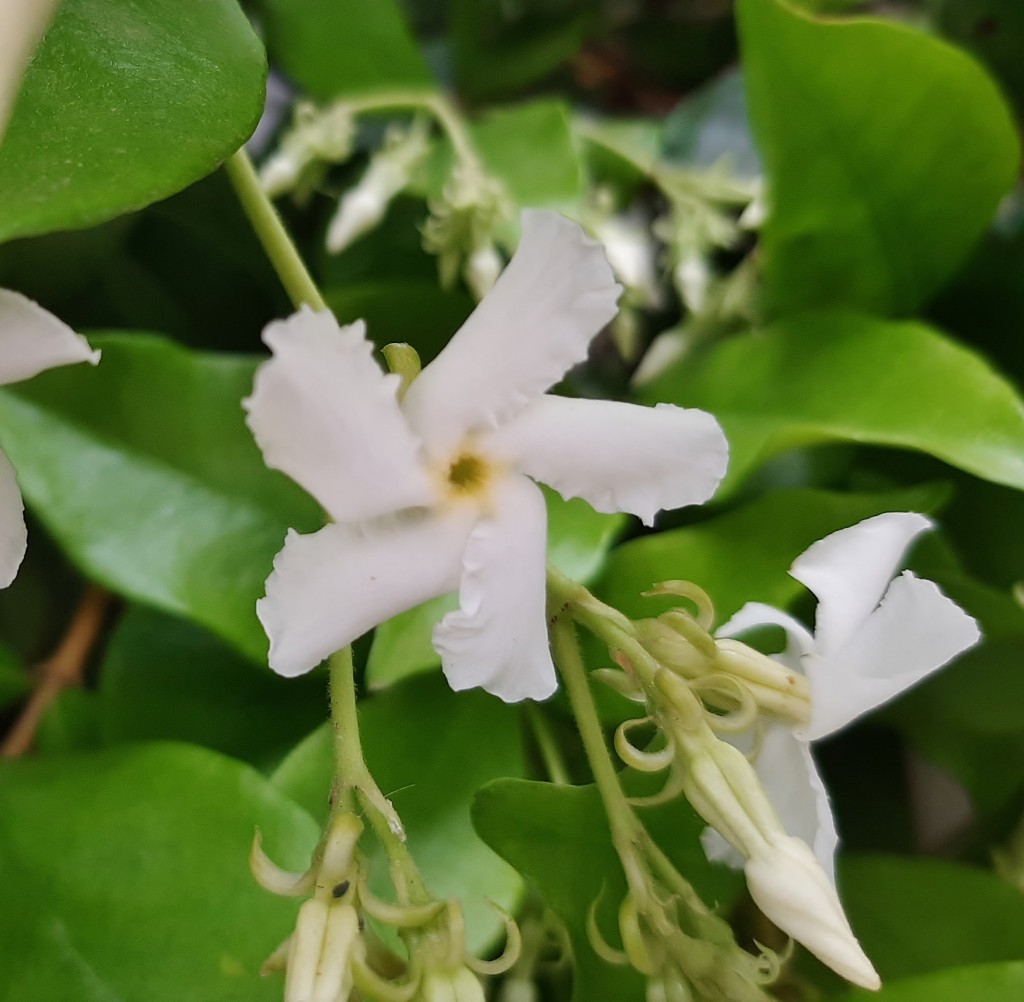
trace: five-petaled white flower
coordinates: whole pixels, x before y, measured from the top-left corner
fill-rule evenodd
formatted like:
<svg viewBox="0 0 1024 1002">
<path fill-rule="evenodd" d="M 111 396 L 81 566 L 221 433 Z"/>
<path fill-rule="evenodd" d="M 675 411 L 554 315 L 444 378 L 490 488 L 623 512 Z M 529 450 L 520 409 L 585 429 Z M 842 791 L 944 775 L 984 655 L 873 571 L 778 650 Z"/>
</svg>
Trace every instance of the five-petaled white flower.
<svg viewBox="0 0 1024 1002">
<path fill-rule="evenodd" d="M 257 609 L 271 642 L 270 665 L 283 676 L 303 673 L 380 622 L 427 599 L 459 589 L 460 606 L 435 628 L 433 639 L 449 682 L 456 690 L 479 686 L 507 701 L 546 698 L 557 686 L 547 640 L 545 597 L 546 506 L 532 478 L 547 483 L 567 498 L 581 496 L 600 512 L 632 512 L 649 524 L 657 511 L 705 501 L 715 491 L 727 464 L 727 443 L 715 420 L 704 412 L 663 405 L 651 408 L 618 402 L 561 398 L 545 394 L 570 367 L 584 360 L 594 335 L 614 317 L 619 290 L 603 252 L 577 225 L 552 212 L 524 211 L 521 244 L 499 281 L 437 358 L 413 381 L 399 404 L 398 377 L 381 372 L 360 322 L 340 329 L 330 313 L 305 310 L 267 328 L 263 337 L 275 356 L 259 368 L 247 418 L 268 464 L 287 473 L 317 499 L 334 521 L 310 536 L 289 532 Z"/>
<path fill-rule="evenodd" d="M 793 728 L 777 723 L 766 726 L 757 753 L 756 770 L 786 829 L 810 845 L 834 883 L 834 857 L 838 839 L 828 797 L 811 752 L 811 743 L 835 732 L 914 685 L 980 639 L 977 623 L 932 583 L 906 571 L 892 579 L 910 542 L 933 524 L 921 514 L 888 512 L 834 533 L 812 545 L 793 564 L 789 573 L 818 596 L 815 635 L 786 613 L 758 602 L 746 605 L 718 631 L 718 636 L 733 636 L 766 624 L 781 626 L 787 632 L 787 649 L 775 657 L 790 668 L 806 673 L 810 692 L 810 719 L 804 727 Z M 709 856 L 739 865 L 742 861 L 717 834 L 708 829 L 703 840 Z"/>
<path fill-rule="evenodd" d="M 85 361 L 96 364 L 101 352 L 92 350 L 85 339 L 37 304 L 16 292 L 0 289 L 0 386 L 28 379 L 49 368 Z M 23 504 L 14 469 L 4 453 L 0 449 L 0 588 L 6 587 L 13 581 L 26 551 L 27 533 L 23 512 Z"/>
</svg>

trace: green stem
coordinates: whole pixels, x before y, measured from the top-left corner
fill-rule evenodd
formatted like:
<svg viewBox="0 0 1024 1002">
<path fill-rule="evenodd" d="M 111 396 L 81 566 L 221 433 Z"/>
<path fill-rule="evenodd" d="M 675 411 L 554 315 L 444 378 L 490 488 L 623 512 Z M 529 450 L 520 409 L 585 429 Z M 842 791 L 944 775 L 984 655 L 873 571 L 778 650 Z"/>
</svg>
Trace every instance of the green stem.
<svg viewBox="0 0 1024 1002">
<path fill-rule="evenodd" d="M 644 870 L 638 849 L 642 828 L 620 786 L 614 764 L 605 742 L 604 735 L 591 693 L 574 626 L 570 620 L 556 618 L 552 631 L 552 648 L 555 662 L 563 678 L 584 747 L 609 823 L 613 842 L 622 862 L 630 888 L 645 886 Z"/>
<path fill-rule="evenodd" d="M 336 778 L 340 785 L 339 802 L 342 806 L 355 801 L 369 821 L 388 858 L 392 880 L 400 904 L 425 904 L 433 900 L 428 892 L 405 842 L 404 830 L 394 808 L 380 790 L 365 763 L 359 734 L 353 662 L 351 648 L 347 647 L 332 656 L 329 662 L 330 672 L 331 713 L 334 730 Z"/>
<path fill-rule="evenodd" d="M 524 704 L 524 713 L 533 730 L 544 765 L 552 782 L 557 785 L 570 785 L 570 778 L 562 754 L 547 718 L 536 704 L 529 702 Z"/>
<path fill-rule="evenodd" d="M 318 312 L 329 309 L 310 275 L 273 204 L 262 188 L 252 163 L 243 147 L 224 163 L 225 170 L 241 204 L 282 284 L 296 309 L 306 304 Z"/>
</svg>

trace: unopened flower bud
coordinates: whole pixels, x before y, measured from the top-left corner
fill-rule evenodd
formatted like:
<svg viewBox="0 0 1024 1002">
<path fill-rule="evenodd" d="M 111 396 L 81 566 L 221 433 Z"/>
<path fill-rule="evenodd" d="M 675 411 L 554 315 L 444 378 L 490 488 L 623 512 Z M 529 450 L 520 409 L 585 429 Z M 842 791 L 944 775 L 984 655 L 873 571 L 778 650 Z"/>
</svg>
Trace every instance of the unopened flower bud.
<svg viewBox="0 0 1024 1002">
<path fill-rule="evenodd" d="M 852 932 L 836 893 L 810 848 L 798 838 L 786 835 L 775 838 L 746 862 L 745 873 L 751 897 L 765 915 L 781 929 L 803 944 L 824 963 L 854 984 L 872 990 L 881 988 L 880 978 Z"/>
<path fill-rule="evenodd" d="M 463 965 L 455 970 L 430 970 L 424 975 L 416 1002 L 485 1002 L 485 995 L 479 978 Z"/>
<path fill-rule="evenodd" d="M 475 249 L 468 257 L 464 270 L 464 277 L 468 286 L 476 299 L 481 300 L 494 285 L 503 267 L 502 259 L 493 243 L 488 243 Z"/>
</svg>

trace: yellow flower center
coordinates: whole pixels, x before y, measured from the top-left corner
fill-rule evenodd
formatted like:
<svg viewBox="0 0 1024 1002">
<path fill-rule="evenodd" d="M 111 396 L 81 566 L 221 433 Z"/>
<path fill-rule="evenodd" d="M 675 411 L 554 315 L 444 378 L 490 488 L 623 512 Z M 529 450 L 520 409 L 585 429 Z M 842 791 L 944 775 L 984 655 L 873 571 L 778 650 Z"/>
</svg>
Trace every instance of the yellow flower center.
<svg viewBox="0 0 1024 1002">
<path fill-rule="evenodd" d="M 485 462 L 477 456 L 470 453 L 462 453 L 450 465 L 447 472 L 447 480 L 449 487 L 454 493 L 463 494 L 471 494 L 478 493 L 485 485 L 489 477 L 489 470 Z"/>
</svg>

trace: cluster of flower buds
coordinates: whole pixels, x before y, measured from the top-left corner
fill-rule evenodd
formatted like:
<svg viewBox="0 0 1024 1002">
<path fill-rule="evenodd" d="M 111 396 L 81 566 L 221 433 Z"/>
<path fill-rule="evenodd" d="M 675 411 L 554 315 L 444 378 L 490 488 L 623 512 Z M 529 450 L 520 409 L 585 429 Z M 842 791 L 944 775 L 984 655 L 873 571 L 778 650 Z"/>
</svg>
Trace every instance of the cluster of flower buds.
<svg viewBox="0 0 1024 1002">
<path fill-rule="evenodd" d="M 500 974 L 515 963 L 519 947 L 518 927 L 506 917 L 507 945 L 503 956 L 493 961 L 481 961 L 465 954 L 463 917 L 458 902 L 431 900 L 421 904 L 392 905 L 375 897 L 368 889 L 358 843 L 363 827 L 356 815 L 343 811 L 334 814 L 309 870 L 302 874 L 281 870 L 263 852 L 258 832 L 249 858 L 256 881 L 267 890 L 282 896 L 308 896 L 299 910 L 295 930 L 264 964 L 263 973 L 285 970 L 284 1002 L 344 1002 L 359 997 L 387 1002 L 484 1002 L 484 992 L 478 974 Z M 366 917 L 398 931 L 406 943 L 410 958 L 404 962 L 366 927 Z"/>
<path fill-rule="evenodd" d="M 358 183 L 343 196 L 327 230 L 326 241 L 327 249 L 332 253 L 339 253 L 381 222 L 392 199 L 407 187 L 418 167 L 422 164 L 430 150 L 429 127 L 423 117 L 417 117 L 408 128 L 393 126 L 386 134 L 384 145 L 371 156 L 369 164 Z"/>
<path fill-rule="evenodd" d="M 453 168 L 440 197 L 429 202 L 430 214 L 423 228 L 424 248 L 438 257 L 439 275 L 442 286 L 450 288 L 461 275 L 477 300 L 482 299 L 494 284 L 503 267 L 503 261 L 496 244 L 496 232 L 513 218 L 513 206 L 503 184 L 497 179 L 483 172 L 477 165 L 460 160 Z"/>
<path fill-rule="evenodd" d="M 262 165 L 259 175 L 262 188 L 271 198 L 290 193 L 300 202 L 304 201 L 319 184 L 328 165 L 342 163 L 349 159 L 352 153 L 356 127 L 354 115 L 349 105 L 343 101 L 336 102 L 321 110 L 309 101 L 300 101 L 295 106 L 292 123 L 283 135 L 277 149 Z"/>
</svg>

